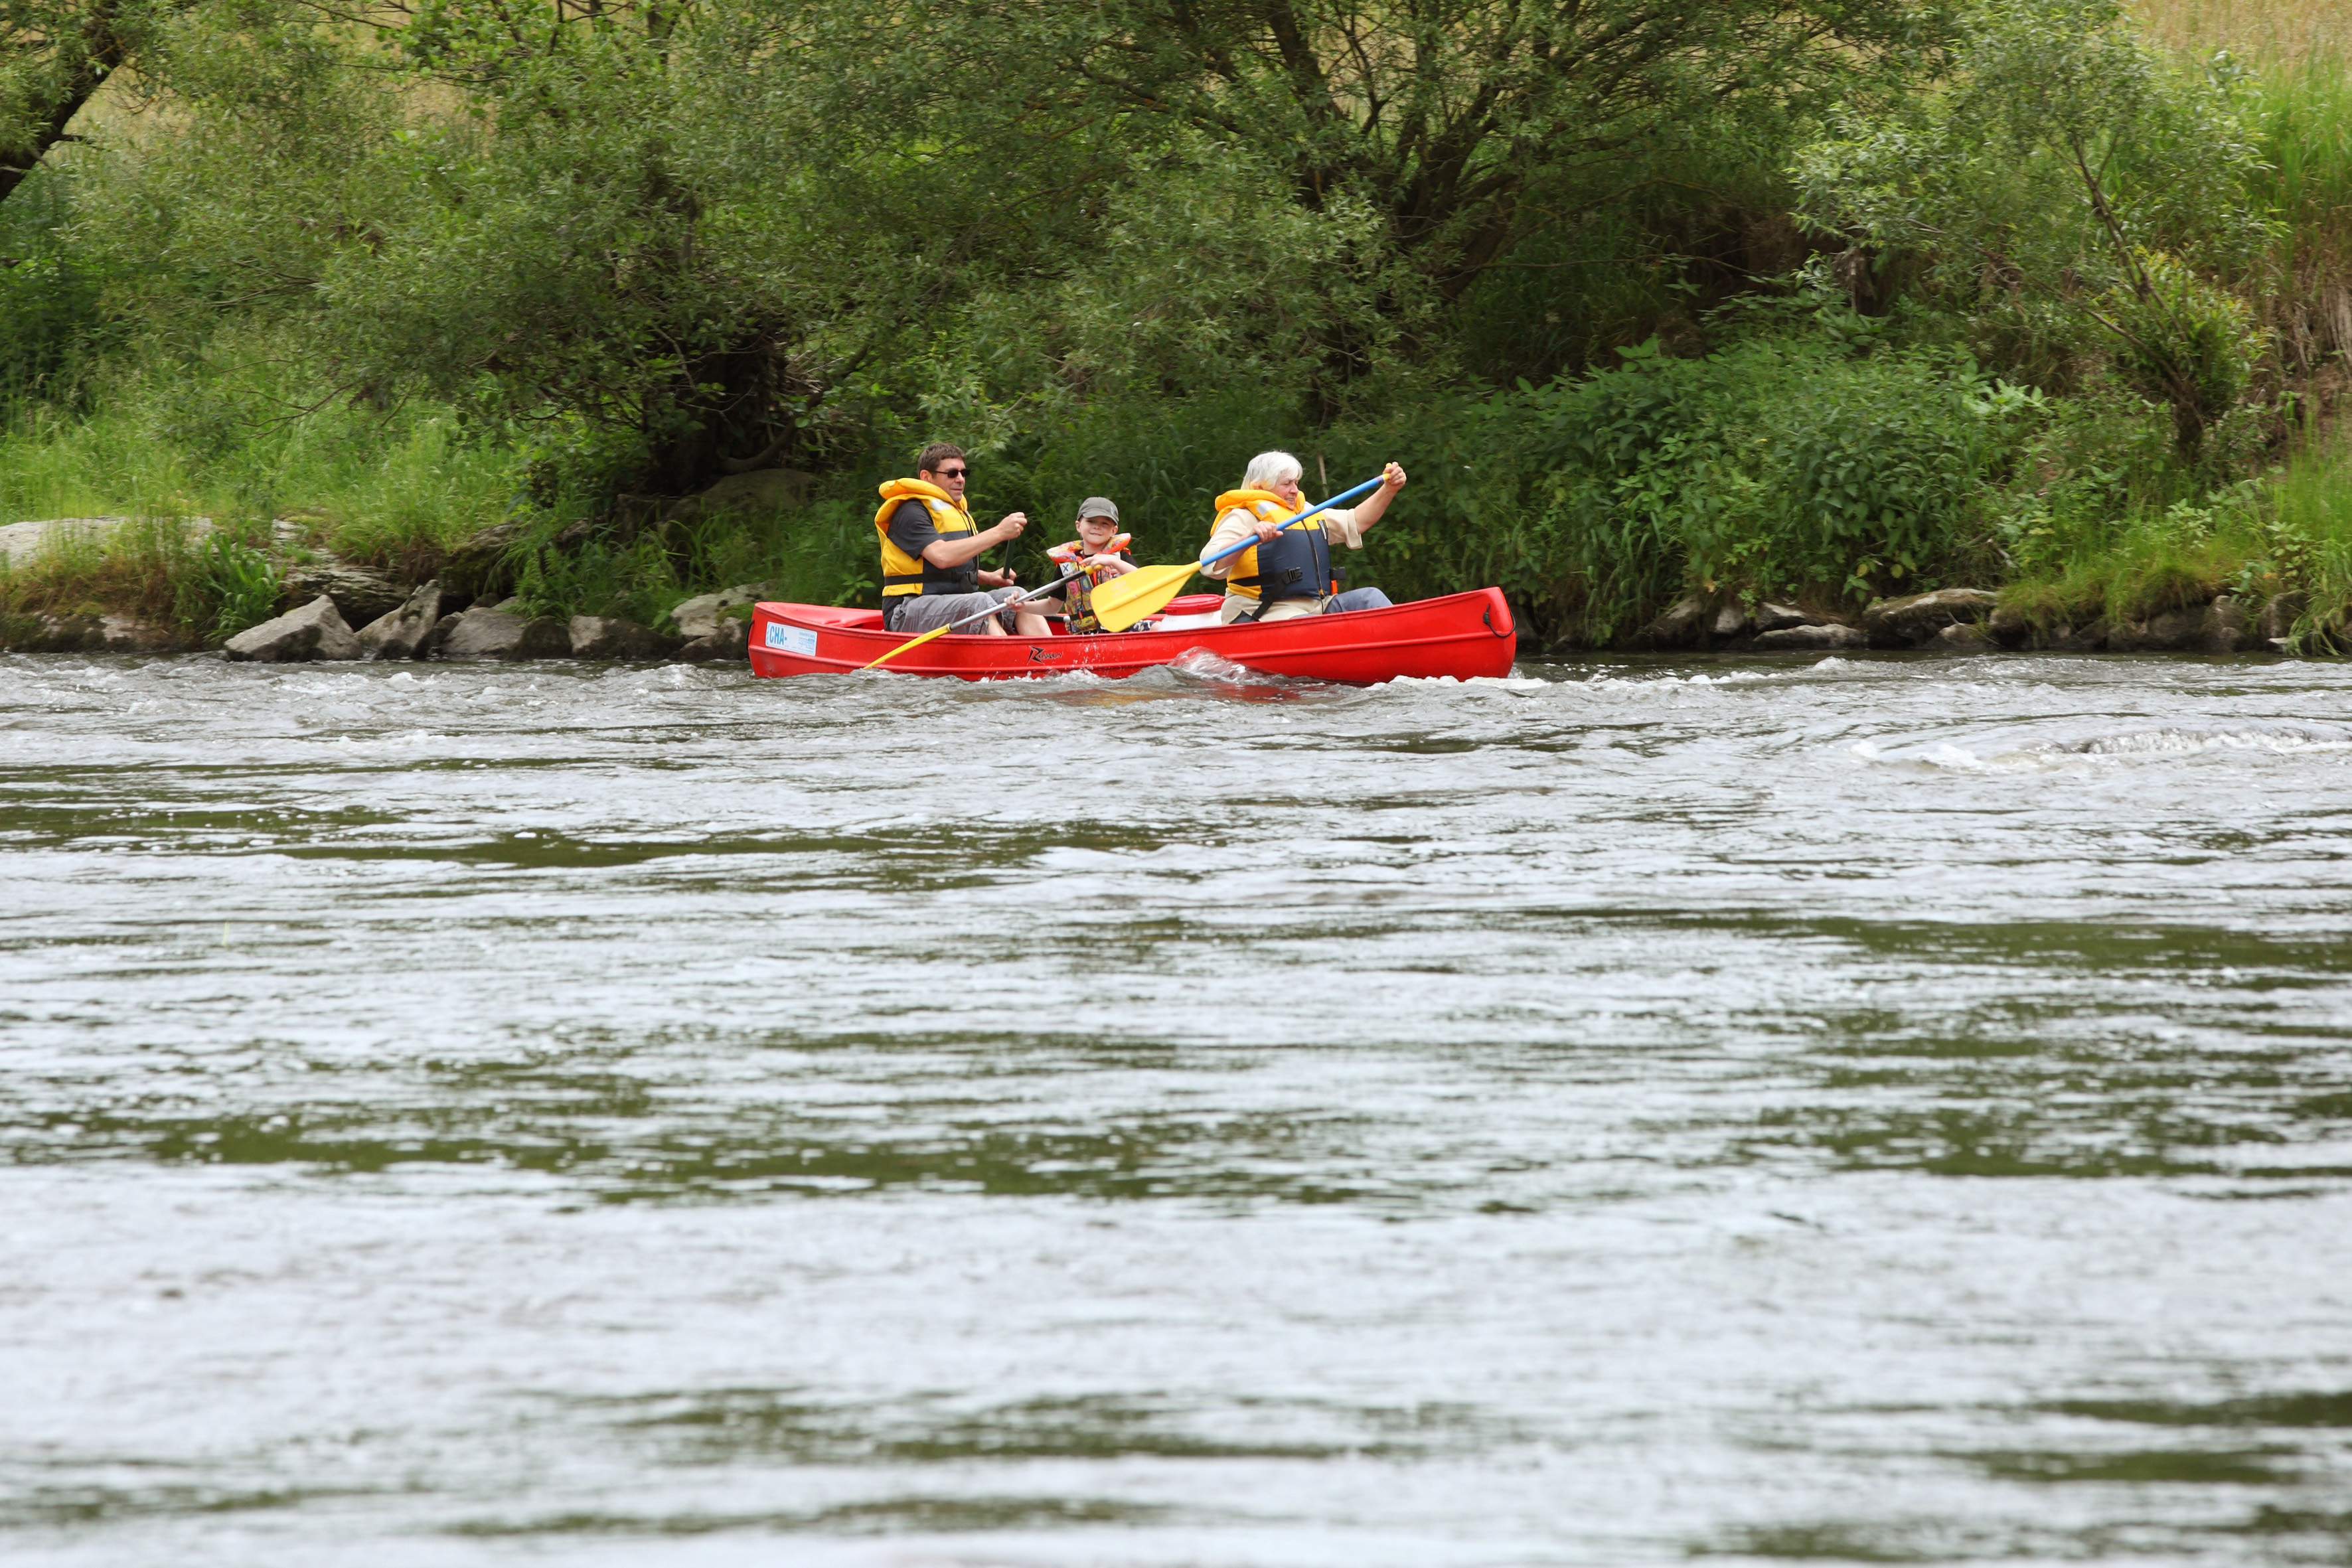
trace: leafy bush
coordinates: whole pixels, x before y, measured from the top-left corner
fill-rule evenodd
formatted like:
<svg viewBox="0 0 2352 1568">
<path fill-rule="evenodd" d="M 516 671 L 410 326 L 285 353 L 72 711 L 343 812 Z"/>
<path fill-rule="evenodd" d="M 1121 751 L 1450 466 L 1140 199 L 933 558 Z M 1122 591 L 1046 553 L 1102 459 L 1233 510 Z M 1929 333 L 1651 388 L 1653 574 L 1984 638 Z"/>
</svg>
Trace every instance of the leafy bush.
<svg viewBox="0 0 2352 1568">
<path fill-rule="evenodd" d="M 820 604 L 873 604 L 877 593 L 875 533 L 865 503 L 835 497 L 796 509 L 723 514 L 689 527 L 650 527 L 624 541 L 608 532 L 558 548 L 548 526 L 518 548 L 514 593 L 532 614 L 617 616 L 656 626 L 678 602 L 717 588 L 764 581 L 777 599 Z"/>
<path fill-rule="evenodd" d="M 65 181 L 40 176 L 27 181 L 0 206 L 0 405 L 36 395 L 72 403 L 77 374 L 93 352 L 111 337 L 100 307 L 102 277 L 73 258 L 59 241 L 57 232 L 68 215 Z"/>
<path fill-rule="evenodd" d="M 2096 329 L 2118 355 L 2128 378 L 2172 407 L 2178 445 L 2192 453 L 2243 390 L 2255 346 L 2243 307 L 2215 286 L 2211 274 L 2252 262 L 2280 232 L 2252 195 L 2266 170 L 2244 116 L 2243 75 L 2222 56 L 2202 72 L 2176 68 L 2147 45 L 2116 0 L 1973 0 L 1963 8 L 1949 89 L 1839 114 L 1833 134 L 1801 151 L 1793 163 L 1801 220 L 1818 234 L 1862 248 L 1912 251 L 1931 259 L 1930 285 L 1948 306 L 2006 318 L 2018 336 L 2063 339 Z"/>
<path fill-rule="evenodd" d="M 2137 258 L 2141 290 L 2120 289 L 2108 308 L 2121 344 L 2116 353 L 2117 366 L 2127 384 L 2145 395 L 2169 404 L 2174 411 L 2177 441 L 2185 449 L 2197 450 L 2209 429 L 2228 415 L 2247 387 L 2262 342 L 2244 301 L 2198 275 L 2176 258 L 2161 252 L 2141 252 Z"/>
<path fill-rule="evenodd" d="M 1910 590 L 1962 563 L 1985 532 L 1988 490 L 2041 405 L 2032 395 L 1988 381 L 1963 355 L 1869 345 L 1857 352 L 1833 331 L 1755 337 L 1702 360 L 1670 360 L 1648 343 L 1624 353 L 1621 368 L 1454 405 L 1421 447 L 1438 449 L 1420 506 L 1374 535 L 1377 563 L 1410 593 L 1498 581 L 1555 626 L 1571 617 L 1595 640 L 1629 630 L 1664 599 L 1685 590 L 1724 597 L 1770 594 L 1861 600 L 1882 587 Z"/>
</svg>

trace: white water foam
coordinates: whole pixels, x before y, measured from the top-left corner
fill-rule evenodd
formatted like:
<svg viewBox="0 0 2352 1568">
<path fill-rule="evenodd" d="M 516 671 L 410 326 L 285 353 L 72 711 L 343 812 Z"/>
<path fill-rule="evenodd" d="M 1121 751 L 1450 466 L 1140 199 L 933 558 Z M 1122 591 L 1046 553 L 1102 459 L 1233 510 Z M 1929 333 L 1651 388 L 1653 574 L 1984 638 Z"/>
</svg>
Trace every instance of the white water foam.
<svg viewBox="0 0 2352 1568">
<path fill-rule="evenodd" d="M 1390 688 L 1405 689 L 1419 688 L 1474 689 L 1510 691 L 1531 691 L 1544 689 L 1560 683 L 1535 677 L 1515 674 L 1506 677 L 1476 677 L 1460 679 L 1450 676 L 1428 677 L 1399 676 L 1377 684 L 1375 689 Z"/>
<path fill-rule="evenodd" d="M 1257 672 L 1202 647 L 1186 651 L 1163 667 L 1180 675 L 1197 679 L 1230 683 L 1255 682 L 1282 679 Z"/>
<path fill-rule="evenodd" d="M 2212 731 L 2168 728 L 2127 732 L 2054 744 L 2050 750 L 2085 755 L 2139 756 L 2186 755 L 2216 751 L 2257 751 L 2281 753 L 2352 751 L 2352 738 L 2309 728 L 2273 727 Z"/>
<path fill-rule="evenodd" d="M 1589 686 L 1619 686 L 1643 688 L 1681 686 L 1710 686 L 1745 684 L 1786 679 L 1796 671 L 1740 669 L 1712 673 L 1704 671 L 1683 675 L 1661 671 L 1602 669 L 1591 672 L 1579 683 Z"/>
<path fill-rule="evenodd" d="M 1978 750 L 1948 740 L 1919 748 L 1885 748 L 1868 740 L 1853 742 L 1844 749 L 1859 760 L 1972 773 L 2011 773 L 2077 770 L 2099 764 L 2235 753 L 2285 756 L 2352 752 L 2352 736 L 2310 728 L 2275 726 L 2210 731 L 2160 728 Z"/>
</svg>

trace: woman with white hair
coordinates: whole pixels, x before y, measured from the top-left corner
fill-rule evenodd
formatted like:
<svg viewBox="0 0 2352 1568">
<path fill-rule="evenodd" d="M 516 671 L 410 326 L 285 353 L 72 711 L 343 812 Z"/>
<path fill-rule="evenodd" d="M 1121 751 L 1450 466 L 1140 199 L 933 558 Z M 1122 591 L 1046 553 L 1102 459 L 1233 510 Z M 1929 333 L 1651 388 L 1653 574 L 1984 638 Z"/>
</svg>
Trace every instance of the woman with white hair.
<svg viewBox="0 0 2352 1568">
<path fill-rule="evenodd" d="M 1213 533 L 1201 555 L 1209 556 L 1255 533 L 1258 543 L 1202 569 L 1204 575 L 1225 580 L 1228 588 L 1220 614 L 1221 622 L 1273 621 L 1302 616 L 1386 607 L 1391 601 L 1377 587 L 1339 592 L 1329 552 L 1332 541 L 1360 550 L 1363 534 L 1383 516 L 1393 496 L 1406 482 L 1406 472 L 1393 461 L 1385 466 L 1380 489 L 1357 507 L 1322 511 L 1305 527 L 1285 530 L 1283 524 L 1307 508 L 1298 486 L 1304 469 L 1298 459 L 1286 452 L 1268 451 L 1253 458 L 1238 489 L 1219 495 Z"/>
</svg>

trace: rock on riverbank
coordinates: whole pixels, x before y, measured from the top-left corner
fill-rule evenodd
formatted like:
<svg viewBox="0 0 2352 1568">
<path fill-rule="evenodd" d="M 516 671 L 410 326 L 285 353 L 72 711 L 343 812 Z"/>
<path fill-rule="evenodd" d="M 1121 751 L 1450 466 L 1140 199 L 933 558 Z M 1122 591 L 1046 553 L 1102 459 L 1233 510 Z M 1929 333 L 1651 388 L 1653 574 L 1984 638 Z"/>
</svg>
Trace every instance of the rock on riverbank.
<svg viewBox="0 0 2352 1568">
<path fill-rule="evenodd" d="M 26 617 L 13 629 L 6 645 L 16 651 L 63 653 L 163 653 L 184 651 L 195 646 L 173 630 L 119 615 L 47 615 Z"/>
<path fill-rule="evenodd" d="M 2002 604 L 1990 589 L 1948 588 L 1874 602 L 1851 620 L 1765 602 L 1751 612 L 1735 602 L 1714 606 L 1693 595 L 1670 606 L 1632 639 L 1631 647 L 1664 651 L 1794 651 L 1869 647 L 1927 649 L 1954 653 L 2012 651 L 2232 653 L 2245 651 L 2285 651 L 2293 626 L 2307 606 L 2302 593 L 2281 594 L 2262 604 L 2228 595 L 2126 621 L 2099 616 L 2077 622 L 2040 623 Z"/>
<path fill-rule="evenodd" d="M 230 661 L 282 662 L 358 659 L 364 657 L 364 650 L 330 597 L 321 594 L 301 607 L 254 626 L 228 640 L 223 652 Z"/>
<path fill-rule="evenodd" d="M 478 605 L 441 618 L 432 637 L 434 653 L 446 660 L 521 660 L 571 657 L 572 644 L 567 624 L 550 617 L 525 617 L 499 608 Z"/>
<path fill-rule="evenodd" d="M 443 594 L 437 580 L 416 590 L 401 605 L 365 626 L 357 635 L 366 657 L 377 659 L 416 659 L 425 657 L 429 640 L 442 616 Z"/>
<path fill-rule="evenodd" d="M 585 659 L 617 660 L 649 660 L 667 658 L 679 649 L 679 641 L 634 622 L 618 618 L 575 616 L 569 620 L 570 657 Z"/>
<path fill-rule="evenodd" d="M 1930 644 L 1947 628 L 1958 625 L 1973 625 L 1991 614 L 1998 604 L 1998 595 L 1990 591 L 1968 588 L 1952 588 L 1875 602 L 1863 612 L 1860 627 L 1873 646 L 1885 647 L 1916 647 Z"/>
<path fill-rule="evenodd" d="M 323 595 L 331 598 L 348 626 L 365 627 L 399 608 L 411 596 L 407 589 L 382 572 L 338 561 L 326 560 L 295 567 L 285 576 L 285 588 L 290 595 L 305 599 Z"/>
</svg>

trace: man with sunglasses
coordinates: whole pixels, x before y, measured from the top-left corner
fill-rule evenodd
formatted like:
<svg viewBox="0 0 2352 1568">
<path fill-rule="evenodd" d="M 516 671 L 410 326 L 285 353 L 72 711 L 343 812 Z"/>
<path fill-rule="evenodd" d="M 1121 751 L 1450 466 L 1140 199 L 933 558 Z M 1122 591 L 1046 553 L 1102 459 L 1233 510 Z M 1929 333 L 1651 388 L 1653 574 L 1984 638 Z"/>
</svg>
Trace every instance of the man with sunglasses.
<svg viewBox="0 0 2352 1568">
<path fill-rule="evenodd" d="M 949 443 L 933 443 L 920 453 L 917 479 L 891 480 L 878 488 L 883 502 L 875 518 L 880 546 L 885 630 L 908 636 L 931 631 L 1001 605 L 1001 613 L 973 624 L 970 632 L 1046 637 L 1050 629 L 1044 616 L 1030 606 L 1006 604 L 1020 595 L 1013 572 L 980 569 L 977 560 L 995 545 L 1019 537 L 1026 526 L 1025 513 L 1012 512 L 991 529 L 979 529 L 965 505 L 969 462 L 961 449 Z"/>
</svg>

